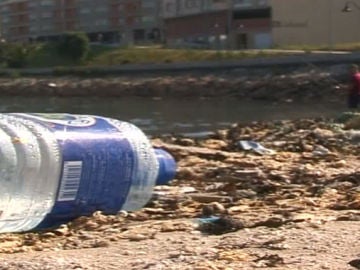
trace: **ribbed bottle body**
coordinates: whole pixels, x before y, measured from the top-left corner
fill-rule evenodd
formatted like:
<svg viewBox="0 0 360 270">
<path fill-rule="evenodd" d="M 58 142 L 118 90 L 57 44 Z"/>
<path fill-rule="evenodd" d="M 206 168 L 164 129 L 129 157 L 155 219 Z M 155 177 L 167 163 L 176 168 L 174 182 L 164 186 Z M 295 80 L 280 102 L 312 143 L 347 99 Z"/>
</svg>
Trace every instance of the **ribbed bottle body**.
<svg viewBox="0 0 360 270">
<path fill-rule="evenodd" d="M 36 228 L 46 227 L 62 223 L 82 215 L 88 215 L 98 210 L 113 214 L 121 209 L 128 210 L 135 210 L 144 206 L 150 198 L 158 175 L 159 165 L 154 151 L 148 139 L 140 129 L 129 123 L 109 118 L 87 115 L 55 114 L 32 114 L 14 113 L 12 114 L 0 114 L 0 232 L 7 232 L 26 231 Z"/>
</svg>

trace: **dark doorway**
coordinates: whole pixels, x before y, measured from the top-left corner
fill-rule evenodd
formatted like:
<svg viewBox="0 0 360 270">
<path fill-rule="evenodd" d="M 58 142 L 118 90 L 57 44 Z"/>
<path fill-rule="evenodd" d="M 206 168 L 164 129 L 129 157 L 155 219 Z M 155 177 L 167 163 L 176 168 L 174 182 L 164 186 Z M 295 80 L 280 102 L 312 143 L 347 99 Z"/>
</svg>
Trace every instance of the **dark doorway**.
<svg viewBox="0 0 360 270">
<path fill-rule="evenodd" d="M 238 49 L 248 49 L 248 35 L 245 33 L 240 33 L 236 35 L 236 44 Z"/>
<path fill-rule="evenodd" d="M 145 40 L 145 30 L 143 29 L 135 29 L 134 31 L 133 29 L 133 34 L 135 44 L 137 42 L 141 42 Z"/>
</svg>

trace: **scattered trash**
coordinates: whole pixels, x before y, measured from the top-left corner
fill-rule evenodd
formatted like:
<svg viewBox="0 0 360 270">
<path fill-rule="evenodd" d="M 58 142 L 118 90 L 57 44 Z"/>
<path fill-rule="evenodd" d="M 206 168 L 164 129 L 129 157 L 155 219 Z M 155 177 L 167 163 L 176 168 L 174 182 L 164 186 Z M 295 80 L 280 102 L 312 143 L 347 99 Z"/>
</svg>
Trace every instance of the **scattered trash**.
<svg viewBox="0 0 360 270">
<path fill-rule="evenodd" d="M 258 263 L 258 267 L 276 267 L 285 263 L 283 258 L 276 254 L 266 254 L 266 255 L 259 257 L 253 261 Z"/>
<path fill-rule="evenodd" d="M 240 221 L 236 220 L 229 216 L 225 215 L 220 217 L 213 216 L 205 218 L 202 218 L 198 219 L 199 223 L 199 227 L 197 228 L 202 232 L 208 234 L 220 235 L 223 234 L 236 231 L 244 228 L 244 224 Z"/>
<path fill-rule="evenodd" d="M 193 140 L 192 146 L 182 147 L 176 136 L 152 140 L 173 154 L 179 162 L 177 178 L 169 185 L 154 186 L 154 194 L 158 195 L 144 207 L 135 212 L 121 210 L 114 215 L 98 212 L 90 217 L 82 217 L 56 229 L 17 234 L 0 234 L 0 253 L 11 253 L 78 249 L 83 254 L 85 248 L 105 247 L 124 243 L 121 255 L 129 258 L 139 255 L 145 259 L 132 266 L 138 269 L 166 269 L 174 265 L 182 265 L 186 262 L 194 269 L 200 270 L 217 269 L 277 269 L 300 269 L 307 265 L 315 269 L 341 269 L 352 266 L 359 270 L 360 258 L 349 251 L 354 239 L 358 239 L 358 227 L 360 203 L 358 161 L 359 145 L 353 144 L 342 130 L 335 132 L 329 123 L 306 120 L 258 124 L 251 126 L 238 126 L 226 131 L 225 147 L 213 148 L 215 139 Z M 244 156 L 238 144 L 239 138 L 244 138 L 248 133 L 271 148 L 280 149 L 275 156 L 262 156 L 257 154 Z M 318 144 L 331 151 L 331 155 L 315 159 L 311 154 Z M 330 258 L 326 263 L 318 257 L 326 252 L 330 252 L 340 245 L 346 247 L 338 250 L 339 258 Z M 168 257 L 160 261 L 144 258 L 150 254 L 156 257 L 158 250 L 166 250 Z M 20 136 L 13 141 L 17 147 L 26 147 L 29 137 Z M 297 253 L 297 247 L 304 247 L 304 253 Z M 315 250 L 314 256 L 301 256 Z M 208 238 L 209 233 L 221 236 Z M 31 253 L 31 258 L 43 256 Z M 272 142 L 284 142 L 277 146 Z M 323 253 L 318 256 L 318 247 Z M 305 149 L 303 145 L 312 146 Z"/>
<path fill-rule="evenodd" d="M 209 216 L 211 217 L 199 218 L 198 220 L 200 224 L 209 223 L 211 223 L 219 220 L 220 218 L 221 217 L 213 216 Z"/>
<path fill-rule="evenodd" d="M 238 143 L 240 147 L 244 150 L 249 151 L 247 150 L 252 150 L 261 155 L 272 155 L 276 153 L 275 151 L 264 147 L 260 144 L 254 141 L 248 140 L 240 140 Z"/>
<path fill-rule="evenodd" d="M 1 153 L 1 178 L 2 192 L 0 198 L 2 214 L 0 218 L 0 233 L 25 231 L 42 229 L 60 225 L 81 216 L 89 216 L 97 210 L 110 214 L 115 214 L 120 210 L 134 211 L 142 208 L 148 203 L 152 196 L 152 190 L 155 185 L 164 185 L 174 178 L 176 173 L 176 163 L 174 158 L 166 151 L 160 148 L 153 148 L 149 140 L 141 130 L 132 124 L 114 119 L 92 115 L 24 113 L 4 113 L 0 115 Z"/>
<path fill-rule="evenodd" d="M 331 151 L 325 147 L 320 145 L 317 145 L 313 151 L 313 155 L 324 156 L 332 153 L 331 152 Z"/>
</svg>

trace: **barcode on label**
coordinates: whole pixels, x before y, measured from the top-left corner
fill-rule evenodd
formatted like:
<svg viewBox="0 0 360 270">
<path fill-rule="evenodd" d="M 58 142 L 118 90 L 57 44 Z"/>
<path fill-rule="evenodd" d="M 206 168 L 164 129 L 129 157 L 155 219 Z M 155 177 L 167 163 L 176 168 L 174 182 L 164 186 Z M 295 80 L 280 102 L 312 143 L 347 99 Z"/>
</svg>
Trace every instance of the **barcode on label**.
<svg viewBox="0 0 360 270">
<path fill-rule="evenodd" d="M 64 161 L 64 166 L 62 175 L 61 184 L 58 197 L 58 201 L 68 201 L 75 200 L 79 187 L 80 183 L 82 168 L 82 161 L 66 161 L 65 163 Z"/>
</svg>

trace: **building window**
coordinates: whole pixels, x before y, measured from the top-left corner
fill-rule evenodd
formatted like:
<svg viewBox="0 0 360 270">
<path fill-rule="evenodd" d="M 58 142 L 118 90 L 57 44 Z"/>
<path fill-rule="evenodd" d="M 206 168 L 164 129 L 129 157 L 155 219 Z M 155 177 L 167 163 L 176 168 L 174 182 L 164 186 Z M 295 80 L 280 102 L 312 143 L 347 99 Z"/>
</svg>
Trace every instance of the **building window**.
<svg viewBox="0 0 360 270">
<path fill-rule="evenodd" d="M 186 0 L 185 3 L 185 8 L 189 8 L 189 9 L 193 8 L 197 8 L 200 7 L 200 2 L 197 0 Z"/>
<path fill-rule="evenodd" d="M 89 14 L 91 12 L 90 8 L 81 8 L 80 11 L 81 14 Z"/>
<path fill-rule="evenodd" d="M 137 24 L 141 23 L 142 21 L 142 17 L 134 17 L 134 23 Z"/>
<path fill-rule="evenodd" d="M 30 20 L 36 20 L 38 16 L 36 15 L 38 14 L 31 13 L 29 16 Z"/>
<path fill-rule="evenodd" d="M 156 6 L 156 2 L 153 0 L 142 0 L 142 7 L 145 8 L 155 8 Z"/>
<path fill-rule="evenodd" d="M 31 8 L 36 7 L 38 4 L 38 2 L 36 1 L 29 1 L 28 6 Z"/>
<path fill-rule="evenodd" d="M 48 31 L 52 29 L 51 25 L 45 24 L 41 26 L 40 25 L 40 30 L 43 31 Z"/>
<path fill-rule="evenodd" d="M 124 6 L 124 10 L 127 14 L 127 12 L 131 13 L 135 13 L 139 8 L 139 6 L 135 3 L 129 2 Z"/>
<path fill-rule="evenodd" d="M 107 12 L 108 10 L 106 6 L 98 6 L 96 9 L 97 12 L 102 12 L 100 13 L 104 12 Z"/>
<path fill-rule="evenodd" d="M 5 5 L 1 7 L 1 12 L 8 12 L 9 10 L 9 6 L 7 5 Z"/>
<path fill-rule="evenodd" d="M 126 24 L 126 25 L 130 26 L 134 24 L 135 19 L 134 16 L 130 16 L 126 17 L 126 22 L 125 20 Z"/>
<path fill-rule="evenodd" d="M 268 0 L 258 0 L 258 6 L 267 6 L 268 4 Z"/>
<path fill-rule="evenodd" d="M 53 6 L 54 4 L 55 3 L 51 0 L 42 0 L 40 3 L 41 6 Z"/>
<path fill-rule="evenodd" d="M 34 26 L 30 26 L 29 30 L 31 33 L 35 33 L 38 32 L 38 27 Z"/>
<path fill-rule="evenodd" d="M 108 21 L 105 19 L 101 19 L 103 20 L 96 20 L 95 23 L 96 26 L 107 26 L 108 25 Z"/>
<path fill-rule="evenodd" d="M 50 12 L 45 12 L 41 14 L 41 17 L 44 18 L 51 18 L 52 17 L 52 13 Z"/>
<path fill-rule="evenodd" d="M 259 9 L 254 9 L 236 10 L 234 13 L 233 18 L 236 19 L 253 19 L 258 18 L 256 19 L 263 18 L 270 18 L 271 16 L 271 9 L 269 8 L 263 8 Z"/>
<path fill-rule="evenodd" d="M 176 8 L 175 3 L 171 2 L 165 2 L 162 8 L 163 8 L 163 12 L 165 17 L 174 16 L 176 15 Z"/>
<path fill-rule="evenodd" d="M 155 22 L 155 17 L 153 16 L 143 16 L 141 19 L 142 22 L 145 23 L 151 23 Z"/>
<path fill-rule="evenodd" d="M 169 2 L 168 1 L 165 5 L 165 11 L 168 12 L 172 12 L 173 11 L 175 6 L 174 5 L 173 3 Z"/>
<path fill-rule="evenodd" d="M 234 0 L 234 6 L 237 7 L 249 7 L 253 6 L 253 0 Z"/>
<path fill-rule="evenodd" d="M 143 41 L 145 38 L 145 30 L 143 29 L 137 29 L 133 30 L 133 36 L 135 41 Z"/>
<path fill-rule="evenodd" d="M 9 22 L 9 17 L 4 17 L 6 16 L 2 17 L 2 23 L 6 24 L 7 23 Z"/>
</svg>

